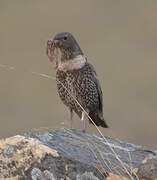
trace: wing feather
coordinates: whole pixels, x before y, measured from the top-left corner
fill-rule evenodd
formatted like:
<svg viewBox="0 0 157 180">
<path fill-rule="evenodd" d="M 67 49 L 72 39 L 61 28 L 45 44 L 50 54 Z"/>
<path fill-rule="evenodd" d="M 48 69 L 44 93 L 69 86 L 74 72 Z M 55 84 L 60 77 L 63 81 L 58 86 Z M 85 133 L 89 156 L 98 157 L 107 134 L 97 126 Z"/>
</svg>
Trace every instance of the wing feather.
<svg viewBox="0 0 157 180">
<path fill-rule="evenodd" d="M 103 116 L 103 94 L 101 88 L 100 83 L 98 79 L 97 74 L 92 64 L 89 64 L 90 67 L 93 73 L 93 80 L 97 88 L 98 95 L 99 101 L 99 111 L 102 116 Z"/>
</svg>

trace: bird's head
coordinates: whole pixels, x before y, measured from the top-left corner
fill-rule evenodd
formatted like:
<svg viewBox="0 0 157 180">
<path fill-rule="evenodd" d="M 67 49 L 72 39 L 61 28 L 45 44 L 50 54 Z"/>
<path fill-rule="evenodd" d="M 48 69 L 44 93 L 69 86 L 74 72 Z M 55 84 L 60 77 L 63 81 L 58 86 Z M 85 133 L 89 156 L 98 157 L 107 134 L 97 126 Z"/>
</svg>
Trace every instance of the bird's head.
<svg viewBox="0 0 157 180">
<path fill-rule="evenodd" d="M 79 55 L 83 55 L 83 53 L 77 42 L 73 36 L 73 35 L 67 32 L 60 32 L 62 33 L 58 33 L 53 39 L 54 40 L 48 40 L 47 44 L 55 49 L 56 48 L 58 48 L 60 50 L 61 54 L 61 61 L 65 61 L 70 60 L 74 58 Z"/>
<path fill-rule="evenodd" d="M 61 70 L 61 67 L 67 70 L 68 69 L 78 69 L 82 67 L 85 63 L 86 60 L 81 49 L 78 44 L 73 35 L 67 32 L 62 32 L 55 35 L 55 36 L 52 40 L 48 40 L 47 43 L 46 53 L 50 60 L 50 61 L 54 61 L 56 63 L 55 68 L 56 69 L 59 67 Z"/>
</svg>

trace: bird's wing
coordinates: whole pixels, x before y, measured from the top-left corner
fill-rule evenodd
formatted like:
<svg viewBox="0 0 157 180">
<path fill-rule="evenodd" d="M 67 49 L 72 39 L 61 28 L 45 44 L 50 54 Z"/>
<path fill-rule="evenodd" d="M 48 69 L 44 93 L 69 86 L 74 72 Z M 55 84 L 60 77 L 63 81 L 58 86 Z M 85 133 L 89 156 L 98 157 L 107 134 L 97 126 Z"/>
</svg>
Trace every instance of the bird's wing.
<svg viewBox="0 0 157 180">
<path fill-rule="evenodd" d="M 96 85 L 99 99 L 99 107 L 100 113 L 103 117 L 103 94 L 101 88 L 100 83 L 98 79 L 97 74 L 93 66 L 94 65 L 89 64 L 90 67 L 93 73 L 93 80 Z"/>
</svg>

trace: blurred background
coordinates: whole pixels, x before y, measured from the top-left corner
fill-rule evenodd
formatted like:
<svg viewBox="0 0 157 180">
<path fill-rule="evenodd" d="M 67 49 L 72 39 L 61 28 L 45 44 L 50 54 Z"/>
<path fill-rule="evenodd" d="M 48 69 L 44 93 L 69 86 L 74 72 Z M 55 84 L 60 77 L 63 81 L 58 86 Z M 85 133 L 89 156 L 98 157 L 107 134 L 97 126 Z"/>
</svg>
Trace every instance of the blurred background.
<svg viewBox="0 0 157 180">
<path fill-rule="evenodd" d="M 69 114 L 66 108 L 61 102 L 57 93 L 55 79 L 49 79 L 31 73 L 33 72 L 42 73 L 55 77 L 55 71 L 45 54 L 45 44 L 48 38 L 52 38 L 57 32 L 67 31 L 72 33 L 76 38 L 89 60 L 95 67 L 100 79 L 104 96 L 104 116 L 110 126 L 110 130 L 101 129 L 104 135 L 115 137 L 119 139 L 157 149 L 157 94 L 157 1 L 139 0 L 82 0 L 76 1 L 70 0 L 66 1 L 50 0 L 26 0 L 16 0 L 12 1 L 8 0 L 0 0 L 0 103 L 0 138 L 26 132 L 50 130 L 51 129 L 59 129 L 63 127 L 69 128 Z M 75 115 L 75 122 L 74 127 L 79 129 L 83 126 Z M 91 133 L 96 133 L 95 129 L 91 124 L 87 131 Z M 6 65 L 14 68 L 7 68 L 2 65 Z"/>
</svg>

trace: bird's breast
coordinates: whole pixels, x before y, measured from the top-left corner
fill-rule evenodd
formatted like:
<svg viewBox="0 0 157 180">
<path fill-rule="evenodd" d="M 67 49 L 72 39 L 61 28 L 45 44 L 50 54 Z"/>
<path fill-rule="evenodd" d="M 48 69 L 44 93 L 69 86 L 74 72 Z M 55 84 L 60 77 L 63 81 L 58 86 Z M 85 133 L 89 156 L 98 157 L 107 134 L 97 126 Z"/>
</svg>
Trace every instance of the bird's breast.
<svg viewBox="0 0 157 180">
<path fill-rule="evenodd" d="M 60 61 L 58 66 L 58 70 L 66 72 L 69 71 L 77 70 L 82 68 L 85 64 L 86 62 L 86 58 L 84 56 L 80 55 L 76 56 L 75 58 L 68 60 Z"/>
</svg>

